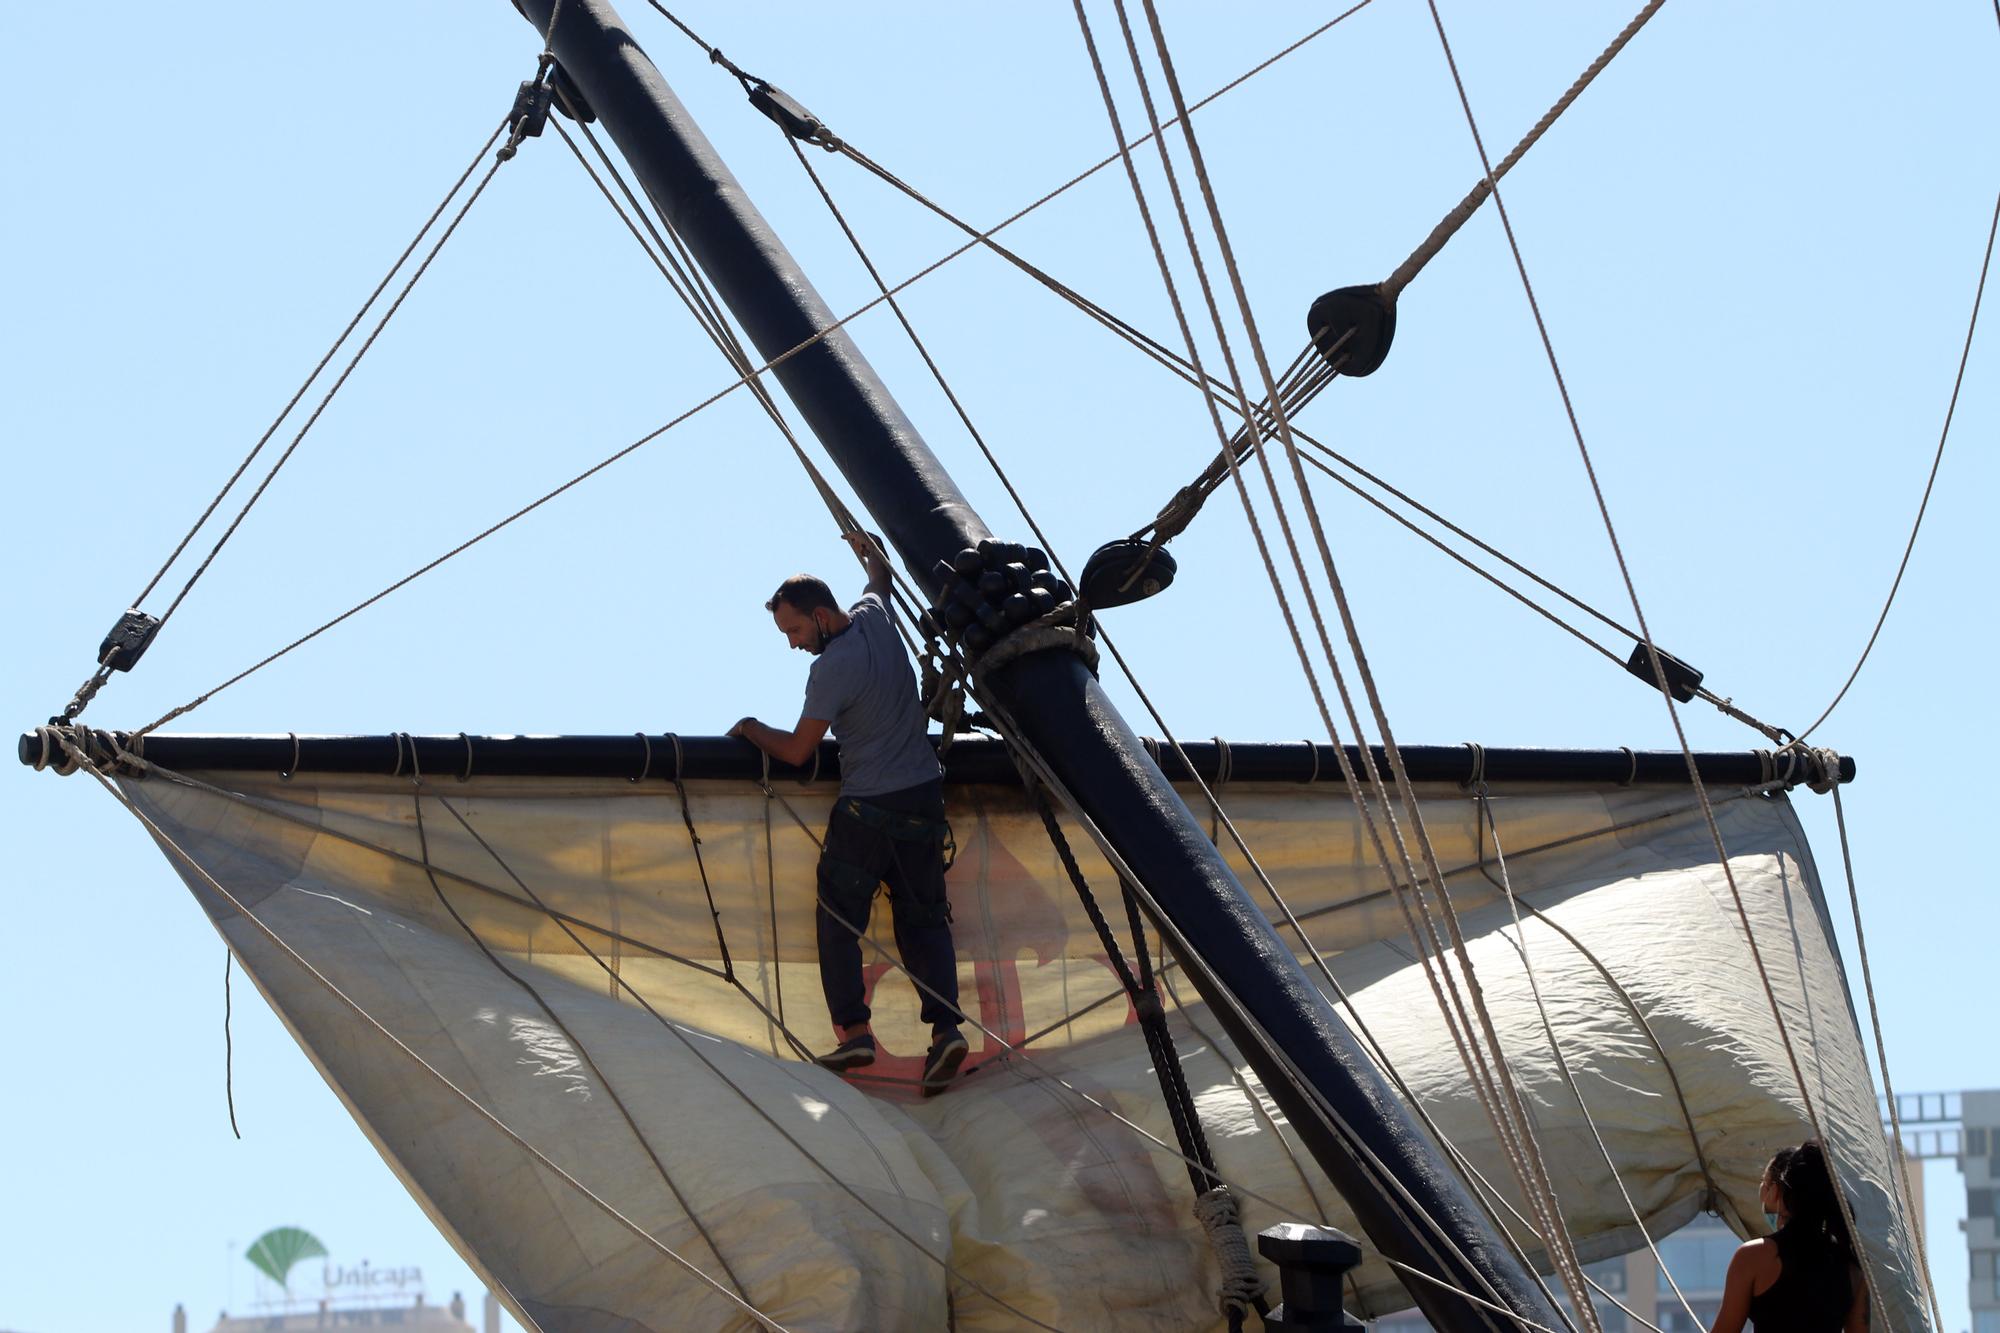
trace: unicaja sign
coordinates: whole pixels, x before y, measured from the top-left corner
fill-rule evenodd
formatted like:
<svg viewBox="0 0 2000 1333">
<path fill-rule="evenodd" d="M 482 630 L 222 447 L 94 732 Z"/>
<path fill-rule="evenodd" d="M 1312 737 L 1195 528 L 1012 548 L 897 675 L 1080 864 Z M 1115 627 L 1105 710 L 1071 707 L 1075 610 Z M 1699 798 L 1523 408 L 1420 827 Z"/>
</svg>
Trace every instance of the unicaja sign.
<svg viewBox="0 0 2000 1333">
<path fill-rule="evenodd" d="M 266 1277 L 283 1288 L 288 1299 L 314 1294 L 328 1300 L 399 1296 L 422 1292 L 423 1279 L 421 1269 L 415 1266 L 375 1266 L 365 1259 L 356 1264 L 323 1263 L 321 1270 L 323 1289 L 322 1293 L 298 1293 L 289 1284 L 298 1264 L 311 1258 L 328 1259 L 328 1250 L 315 1236 L 298 1227 L 280 1227 L 267 1232 L 251 1245 L 244 1257 Z"/>
<path fill-rule="evenodd" d="M 357 1266 L 344 1267 L 328 1264 L 324 1266 L 324 1279 L 327 1296 L 334 1297 L 420 1289 L 422 1285 L 421 1269 L 413 1266 L 375 1268 L 365 1260 Z"/>
<path fill-rule="evenodd" d="M 290 1294 L 289 1275 L 293 1267 L 303 1259 L 327 1256 L 326 1248 L 313 1236 L 299 1227 L 281 1227 L 267 1232 L 252 1243 L 245 1256 L 251 1264 Z"/>
</svg>

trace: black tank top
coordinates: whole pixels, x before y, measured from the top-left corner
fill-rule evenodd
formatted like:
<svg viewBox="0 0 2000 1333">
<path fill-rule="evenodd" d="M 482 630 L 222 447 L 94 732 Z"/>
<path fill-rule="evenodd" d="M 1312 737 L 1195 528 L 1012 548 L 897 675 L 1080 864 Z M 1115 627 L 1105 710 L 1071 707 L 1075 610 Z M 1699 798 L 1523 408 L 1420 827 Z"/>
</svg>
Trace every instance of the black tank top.
<svg viewBox="0 0 2000 1333">
<path fill-rule="evenodd" d="M 1851 1308 L 1853 1297 L 1851 1276 L 1845 1256 L 1831 1244 L 1816 1243 L 1786 1226 L 1775 1234 L 1781 1266 L 1780 1276 L 1768 1289 L 1752 1297 L 1748 1316 L 1757 1333 L 1839 1333 Z"/>
</svg>

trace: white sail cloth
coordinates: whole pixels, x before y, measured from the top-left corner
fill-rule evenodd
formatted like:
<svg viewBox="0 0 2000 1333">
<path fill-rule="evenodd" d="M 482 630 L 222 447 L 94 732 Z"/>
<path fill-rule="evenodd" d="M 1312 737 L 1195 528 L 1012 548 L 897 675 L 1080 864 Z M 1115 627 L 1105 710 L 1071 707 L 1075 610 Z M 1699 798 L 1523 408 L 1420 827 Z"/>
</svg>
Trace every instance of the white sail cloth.
<svg viewBox="0 0 2000 1333">
<path fill-rule="evenodd" d="M 689 783 L 700 861 L 671 783 L 517 778 L 287 780 L 233 774 L 124 780 L 125 793 L 200 870 L 171 857 L 257 984 L 414 1196 L 517 1313 L 551 1331 L 756 1327 L 719 1286 L 788 1329 L 903 1329 L 1217 1329 L 1216 1266 L 1192 1212 L 1187 1176 L 1173 1144 L 1143 1039 L 1034 815 L 1014 789 L 953 788 L 958 857 L 950 878 L 965 1011 L 980 1024 L 966 1076 L 943 1098 L 917 1099 L 912 1083 L 925 1042 L 879 903 L 867 954 L 883 1060 L 847 1082 L 800 1060 L 785 1031 L 810 1047 L 831 1039 L 813 948 L 813 844 L 831 789 Z M 1773 1149 L 1812 1133 L 1805 1102 L 1707 829 L 1684 789 L 1496 787 L 1489 804 L 1523 919 L 1517 932 L 1474 798 L 1452 787 L 1426 789 L 1423 803 L 1482 988 L 1543 1146 L 1568 1227 L 1587 1260 L 1641 1245 L 1633 1209 L 1656 1236 L 1711 1206 L 1745 1234 L 1757 1228 L 1756 1179 Z M 1541 1257 L 1508 1207 L 1525 1210 L 1343 788 L 1232 785 L 1223 800 L 1379 1046 L 1438 1128 L 1503 1201 L 1497 1213 Z M 1744 906 L 1812 1104 L 1854 1206 L 1889 1329 L 1926 1329 L 1862 1050 L 1804 838 L 1785 798 L 1718 791 L 1718 816 Z M 1183 978 L 1169 967 L 1173 1027 L 1219 1169 L 1242 1200 L 1246 1230 L 1301 1219 L 1355 1230 L 1351 1215 Z M 1391 1268 L 1373 1257 L 1354 1275 L 1353 1314 L 1378 1315 L 1409 1304 Z M 1086 871 L 1107 895 L 1116 882 L 1079 838 Z"/>
</svg>

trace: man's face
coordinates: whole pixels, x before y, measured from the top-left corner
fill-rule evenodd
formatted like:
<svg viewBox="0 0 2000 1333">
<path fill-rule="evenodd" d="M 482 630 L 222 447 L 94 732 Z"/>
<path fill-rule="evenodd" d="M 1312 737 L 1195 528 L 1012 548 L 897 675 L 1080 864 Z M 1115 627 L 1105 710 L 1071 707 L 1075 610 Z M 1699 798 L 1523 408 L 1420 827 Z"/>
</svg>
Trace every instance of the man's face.
<svg viewBox="0 0 2000 1333">
<path fill-rule="evenodd" d="M 822 622 L 826 613 L 822 610 L 808 614 L 780 601 L 773 613 L 774 622 L 791 647 L 817 655 L 823 650 L 827 638 Z"/>
</svg>

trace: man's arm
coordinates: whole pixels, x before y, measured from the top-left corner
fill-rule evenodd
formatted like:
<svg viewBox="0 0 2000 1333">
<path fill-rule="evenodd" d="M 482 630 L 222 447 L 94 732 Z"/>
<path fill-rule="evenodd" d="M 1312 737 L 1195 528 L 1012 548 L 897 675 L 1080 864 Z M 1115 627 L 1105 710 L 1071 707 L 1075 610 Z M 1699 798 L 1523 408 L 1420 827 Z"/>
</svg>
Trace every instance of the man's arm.
<svg viewBox="0 0 2000 1333">
<path fill-rule="evenodd" d="M 887 605 L 892 586 L 891 571 L 882 558 L 880 541 L 871 534 L 858 531 L 844 534 L 844 538 L 862 562 L 867 580 L 865 591 L 874 594 Z"/>
<path fill-rule="evenodd" d="M 828 730 L 830 723 L 824 720 L 802 717 L 793 731 L 787 732 L 776 729 L 752 717 L 744 717 L 729 730 L 729 736 L 743 738 L 776 760 L 798 767 L 805 766 Z"/>
</svg>

